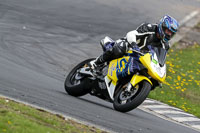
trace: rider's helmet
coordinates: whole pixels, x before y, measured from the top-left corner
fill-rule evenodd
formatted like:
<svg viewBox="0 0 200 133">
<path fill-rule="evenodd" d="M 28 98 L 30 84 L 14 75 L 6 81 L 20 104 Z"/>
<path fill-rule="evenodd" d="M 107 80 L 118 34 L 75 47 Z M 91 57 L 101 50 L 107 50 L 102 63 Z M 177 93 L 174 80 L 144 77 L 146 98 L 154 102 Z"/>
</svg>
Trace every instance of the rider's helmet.
<svg viewBox="0 0 200 133">
<path fill-rule="evenodd" d="M 168 15 L 165 15 L 162 19 L 161 17 L 160 23 L 158 25 L 158 32 L 160 37 L 163 42 L 168 42 L 176 33 L 178 29 L 179 25 L 177 21 L 172 17 Z"/>
</svg>

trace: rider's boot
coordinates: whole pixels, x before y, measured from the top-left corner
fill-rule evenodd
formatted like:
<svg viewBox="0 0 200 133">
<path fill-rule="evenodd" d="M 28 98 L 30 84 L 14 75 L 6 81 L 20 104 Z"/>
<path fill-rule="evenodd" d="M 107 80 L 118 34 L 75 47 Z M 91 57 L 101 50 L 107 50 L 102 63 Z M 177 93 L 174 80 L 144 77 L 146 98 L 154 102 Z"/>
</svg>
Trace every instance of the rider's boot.
<svg viewBox="0 0 200 133">
<path fill-rule="evenodd" d="M 88 64 L 92 71 L 96 70 L 97 67 L 100 66 L 106 62 L 108 62 L 112 60 L 114 58 L 115 58 L 114 52 L 113 49 L 109 49 L 111 50 L 108 50 L 104 52 L 102 53 L 104 54 L 102 54 L 94 60 L 90 61 L 89 64 Z"/>
<path fill-rule="evenodd" d="M 92 72 L 96 72 L 98 66 L 100 66 L 106 62 L 103 60 L 103 55 L 100 56 L 96 58 L 96 59 L 89 62 L 89 64 L 88 64 L 92 71 Z"/>
</svg>

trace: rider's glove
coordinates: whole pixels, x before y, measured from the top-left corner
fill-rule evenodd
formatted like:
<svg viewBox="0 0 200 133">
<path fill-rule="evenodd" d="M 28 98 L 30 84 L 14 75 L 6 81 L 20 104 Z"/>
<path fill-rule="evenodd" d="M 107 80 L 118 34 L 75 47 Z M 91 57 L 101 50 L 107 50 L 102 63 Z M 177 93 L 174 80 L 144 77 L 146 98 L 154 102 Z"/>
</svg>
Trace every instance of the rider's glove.
<svg viewBox="0 0 200 133">
<path fill-rule="evenodd" d="M 132 43 L 128 45 L 134 50 L 140 51 L 139 47 L 138 46 L 135 42 L 132 42 Z"/>
</svg>

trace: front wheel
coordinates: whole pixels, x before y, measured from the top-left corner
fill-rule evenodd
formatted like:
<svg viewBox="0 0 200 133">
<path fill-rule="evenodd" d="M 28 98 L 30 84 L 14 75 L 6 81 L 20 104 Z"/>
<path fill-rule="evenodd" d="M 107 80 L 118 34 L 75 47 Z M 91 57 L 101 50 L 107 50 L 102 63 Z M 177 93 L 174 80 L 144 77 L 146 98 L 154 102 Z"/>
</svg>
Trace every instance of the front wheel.
<svg viewBox="0 0 200 133">
<path fill-rule="evenodd" d="M 88 59 L 80 63 L 71 70 L 71 71 L 66 78 L 64 85 L 65 87 L 66 92 L 70 95 L 78 97 L 78 96 L 82 96 L 90 92 L 91 88 L 91 81 L 86 77 L 81 77 L 81 75 L 80 75 L 78 70 L 82 68 L 88 64 L 91 60 L 94 60 L 94 58 L 90 58 L 92 59 Z"/>
<path fill-rule="evenodd" d="M 150 83 L 144 80 L 138 84 L 130 89 L 130 91 L 127 91 L 127 86 L 131 83 L 128 83 L 124 85 L 120 85 L 118 88 L 119 91 L 117 93 L 114 98 L 114 102 L 113 105 L 115 110 L 122 112 L 126 112 L 130 111 L 134 109 L 142 103 L 147 97 L 151 89 L 151 87 Z"/>
</svg>

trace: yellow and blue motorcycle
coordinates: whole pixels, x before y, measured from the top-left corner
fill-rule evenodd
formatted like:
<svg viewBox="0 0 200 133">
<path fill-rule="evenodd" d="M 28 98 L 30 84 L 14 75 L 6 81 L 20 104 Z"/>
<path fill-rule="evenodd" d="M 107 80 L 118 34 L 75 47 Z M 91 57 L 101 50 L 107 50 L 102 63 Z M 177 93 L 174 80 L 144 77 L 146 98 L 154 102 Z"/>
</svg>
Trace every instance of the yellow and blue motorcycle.
<svg viewBox="0 0 200 133">
<path fill-rule="evenodd" d="M 85 95 L 89 93 L 92 95 L 113 103 L 114 109 L 121 112 L 127 112 L 132 110 L 140 105 L 147 97 L 150 91 L 156 87 L 161 85 L 161 83 L 165 82 L 166 74 L 166 63 L 165 65 L 166 55 L 167 51 L 164 48 L 152 47 L 149 44 L 149 51 L 145 53 L 140 52 L 135 50 L 130 50 L 124 57 L 116 59 L 106 63 L 97 69 L 97 74 L 94 74 L 90 69 L 87 64 L 92 60 L 94 60 L 94 58 L 83 61 L 73 68 L 66 78 L 65 83 L 65 89 L 68 94 L 77 97 Z M 131 66 L 130 64 L 134 64 L 133 59 L 137 54 L 139 61 L 138 59 L 140 69 L 134 74 L 130 72 Z M 119 79 L 118 74 L 126 71 L 126 76 Z"/>
</svg>

